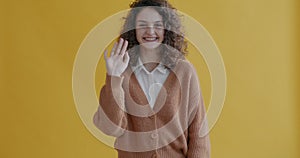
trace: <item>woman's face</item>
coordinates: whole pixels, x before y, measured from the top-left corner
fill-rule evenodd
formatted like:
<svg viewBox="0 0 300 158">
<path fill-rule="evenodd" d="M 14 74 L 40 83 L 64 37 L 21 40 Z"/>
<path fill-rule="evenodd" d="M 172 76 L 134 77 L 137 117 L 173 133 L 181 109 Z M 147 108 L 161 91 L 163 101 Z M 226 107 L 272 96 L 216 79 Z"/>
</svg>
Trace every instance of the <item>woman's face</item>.
<svg viewBox="0 0 300 158">
<path fill-rule="evenodd" d="M 154 49 L 158 47 L 162 42 L 164 38 L 164 32 L 163 21 L 162 17 L 155 9 L 148 7 L 147 7 L 143 9 L 137 14 L 136 21 L 136 37 L 138 42 L 144 47 L 148 49 Z"/>
</svg>

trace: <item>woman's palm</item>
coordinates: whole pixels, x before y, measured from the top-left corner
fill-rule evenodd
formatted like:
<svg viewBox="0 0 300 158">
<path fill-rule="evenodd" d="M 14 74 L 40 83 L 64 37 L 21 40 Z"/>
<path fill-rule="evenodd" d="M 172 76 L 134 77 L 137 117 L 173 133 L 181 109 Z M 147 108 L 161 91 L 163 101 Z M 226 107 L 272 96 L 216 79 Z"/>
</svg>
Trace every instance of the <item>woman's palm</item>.
<svg viewBox="0 0 300 158">
<path fill-rule="evenodd" d="M 107 50 L 105 51 L 104 56 L 105 57 L 107 73 L 112 76 L 119 76 L 124 72 L 128 65 L 129 61 L 129 56 L 127 51 L 128 41 L 125 40 L 125 41 L 121 38 L 119 42 L 114 44 L 114 46 L 110 54 L 110 57 L 107 56 Z"/>
</svg>

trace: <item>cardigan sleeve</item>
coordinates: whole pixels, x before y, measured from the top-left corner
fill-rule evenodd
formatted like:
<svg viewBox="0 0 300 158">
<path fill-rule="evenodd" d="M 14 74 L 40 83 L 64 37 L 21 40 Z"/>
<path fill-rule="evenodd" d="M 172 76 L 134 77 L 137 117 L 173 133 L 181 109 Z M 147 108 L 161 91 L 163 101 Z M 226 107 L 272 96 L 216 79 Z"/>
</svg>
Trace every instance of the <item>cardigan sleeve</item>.
<svg viewBox="0 0 300 158">
<path fill-rule="evenodd" d="M 210 158 L 210 142 L 208 132 L 209 132 L 207 124 L 206 116 L 206 112 L 205 108 L 201 91 L 199 86 L 199 82 L 195 71 L 193 71 L 193 73 L 191 77 L 190 86 L 190 90 L 189 109 L 190 113 L 189 117 L 188 136 L 188 146 L 187 157 L 190 158 Z"/>
<path fill-rule="evenodd" d="M 200 99 L 198 106 L 195 110 L 196 110 L 194 117 L 191 122 L 188 129 L 188 148 L 187 157 L 190 158 L 210 158 L 210 142 L 208 132 L 207 122 L 205 114 L 205 109 L 202 103 L 202 99 Z"/>
<path fill-rule="evenodd" d="M 127 124 L 127 114 L 124 110 L 125 107 L 124 102 L 124 91 L 122 87 L 122 85 L 124 77 L 111 76 L 107 74 L 106 77 L 106 81 L 105 85 L 101 88 L 98 108 L 95 114 L 94 115 L 93 119 L 95 126 L 101 130 L 104 133 L 111 136 L 117 137 L 121 136 L 126 128 Z"/>
</svg>

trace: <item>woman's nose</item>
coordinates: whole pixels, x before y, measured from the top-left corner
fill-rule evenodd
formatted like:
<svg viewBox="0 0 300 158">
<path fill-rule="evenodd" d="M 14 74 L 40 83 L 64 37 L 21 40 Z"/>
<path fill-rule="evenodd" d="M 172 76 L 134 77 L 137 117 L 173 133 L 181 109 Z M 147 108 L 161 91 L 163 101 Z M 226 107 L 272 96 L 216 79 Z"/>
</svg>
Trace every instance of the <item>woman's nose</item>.
<svg viewBox="0 0 300 158">
<path fill-rule="evenodd" d="M 155 28 L 152 26 L 148 26 L 150 27 L 147 27 L 146 32 L 150 34 L 156 33 L 155 32 Z"/>
</svg>

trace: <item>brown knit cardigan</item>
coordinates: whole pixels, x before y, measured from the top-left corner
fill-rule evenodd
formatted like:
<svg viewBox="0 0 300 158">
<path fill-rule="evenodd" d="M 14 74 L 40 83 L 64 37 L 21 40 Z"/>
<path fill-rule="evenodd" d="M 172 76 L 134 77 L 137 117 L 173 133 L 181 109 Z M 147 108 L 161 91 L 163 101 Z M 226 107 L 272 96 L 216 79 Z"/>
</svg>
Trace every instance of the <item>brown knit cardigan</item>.
<svg viewBox="0 0 300 158">
<path fill-rule="evenodd" d="M 193 66 L 186 60 L 180 60 L 170 72 L 160 91 L 152 110 L 144 93 L 129 65 L 121 77 L 111 76 L 107 75 L 105 84 L 102 88 L 100 94 L 100 105 L 94 116 L 94 124 L 105 134 L 116 137 L 114 147 L 117 149 L 119 158 L 153 158 L 157 157 L 168 158 L 210 158 L 210 144 L 204 105 L 196 72 Z"/>
</svg>

